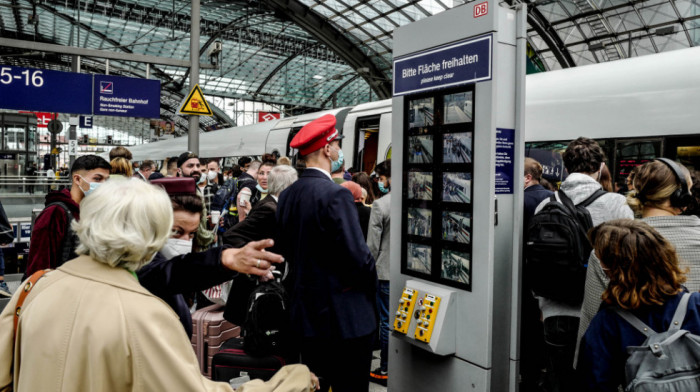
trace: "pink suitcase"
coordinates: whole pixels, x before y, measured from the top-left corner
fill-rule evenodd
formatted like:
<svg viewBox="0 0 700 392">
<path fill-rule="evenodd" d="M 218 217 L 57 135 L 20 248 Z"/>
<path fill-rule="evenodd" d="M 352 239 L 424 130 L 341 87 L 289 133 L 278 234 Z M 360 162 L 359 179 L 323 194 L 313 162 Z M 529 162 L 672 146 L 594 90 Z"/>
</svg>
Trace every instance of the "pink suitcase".
<svg viewBox="0 0 700 392">
<path fill-rule="evenodd" d="M 223 319 L 224 305 L 212 305 L 201 309 L 192 314 L 193 326 L 192 344 L 200 365 L 200 370 L 207 378 L 211 378 L 211 369 L 212 359 L 215 354 L 219 352 L 222 344 L 229 339 L 239 337 L 241 328 Z"/>
</svg>

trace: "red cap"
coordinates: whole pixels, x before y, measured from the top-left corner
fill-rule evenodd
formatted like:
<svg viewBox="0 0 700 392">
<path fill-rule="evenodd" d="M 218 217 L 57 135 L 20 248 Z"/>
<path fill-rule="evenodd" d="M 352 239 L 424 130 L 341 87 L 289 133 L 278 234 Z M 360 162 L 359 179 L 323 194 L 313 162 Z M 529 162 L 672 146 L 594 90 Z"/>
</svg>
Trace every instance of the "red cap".
<svg viewBox="0 0 700 392">
<path fill-rule="evenodd" d="M 162 187 L 167 192 L 169 196 L 184 195 L 191 194 L 196 196 L 196 185 L 194 178 L 188 177 L 167 177 L 165 178 L 156 179 L 151 181 L 151 184 Z"/>
<path fill-rule="evenodd" d="M 339 132 L 335 129 L 336 121 L 336 117 L 331 114 L 327 114 L 315 120 L 314 120 L 303 127 L 294 137 L 290 144 L 291 148 L 299 149 L 301 155 L 307 155 L 323 147 L 339 137 Z"/>
</svg>

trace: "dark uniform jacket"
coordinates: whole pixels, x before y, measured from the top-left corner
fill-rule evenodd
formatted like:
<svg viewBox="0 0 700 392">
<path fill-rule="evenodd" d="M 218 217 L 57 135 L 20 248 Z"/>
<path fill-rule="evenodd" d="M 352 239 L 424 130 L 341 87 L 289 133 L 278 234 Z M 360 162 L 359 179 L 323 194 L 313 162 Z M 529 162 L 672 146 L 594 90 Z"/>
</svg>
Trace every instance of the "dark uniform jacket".
<svg viewBox="0 0 700 392">
<path fill-rule="evenodd" d="M 304 337 L 347 339 L 365 336 L 373 332 L 378 324 L 375 311 L 377 277 L 375 263 L 364 240 L 360 226 L 357 211 L 350 191 L 336 184 L 320 170 L 306 169 L 295 183 L 280 195 L 277 212 L 278 234 L 277 248 L 290 265 L 290 275 L 286 280 L 291 298 L 291 318 L 295 332 Z"/>
<path fill-rule="evenodd" d="M 546 189 L 540 184 L 536 184 L 528 187 L 524 191 L 524 226 L 525 230 L 527 230 L 530 218 L 533 216 L 537 207 L 543 200 L 552 196 L 553 192 Z"/>
<path fill-rule="evenodd" d="M 276 217 L 277 202 L 272 196 L 268 196 L 256 204 L 248 214 L 244 220 L 231 227 L 223 236 L 223 243 L 238 248 L 245 246 L 248 242 L 266 239 L 274 239 L 277 224 Z"/>
</svg>

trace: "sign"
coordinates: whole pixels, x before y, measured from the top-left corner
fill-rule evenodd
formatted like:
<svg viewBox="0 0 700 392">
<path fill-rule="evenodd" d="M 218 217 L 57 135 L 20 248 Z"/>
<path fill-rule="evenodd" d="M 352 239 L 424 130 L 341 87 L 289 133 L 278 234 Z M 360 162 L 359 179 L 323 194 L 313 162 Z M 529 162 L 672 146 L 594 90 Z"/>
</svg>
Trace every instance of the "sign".
<svg viewBox="0 0 700 392">
<path fill-rule="evenodd" d="M 93 115 L 92 114 L 154 118 L 160 117 L 160 81 L 155 80 L 104 75 L 95 75 L 9 66 L 0 66 L 0 108 L 22 110 Z"/>
<path fill-rule="evenodd" d="M 103 115 L 133 117 L 154 118 L 160 117 L 160 82 L 156 80 L 123 77 L 108 75 L 94 75 L 94 88 L 93 93 L 94 115 Z"/>
<path fill-rule="evenodd" d="M 42 112 L 20 111 L 18 112 L 21 113 L 34 114 L 37 118 L 37 128 L 47 128 L 47 124 L 52 120 L 56 118 L 55 114 L 54 113 Z"/>
<path fill-rule="evenodd" d="M 23 110 L 85 114 L 91 113 L 91 99 L 89 92 L 92 86 L 92 75 L 57 71 L 10 66 L 0 66 L 0 108 Z"/>
<path fill-rule="evenodd" d="M 484 3 L 477 4 L 474 6 L 473 15 L 474 19 L 488 14 L 488 2 L 482 2 Z"/>
<path fill-rule="evenodd" d="M 205 115 L 209 116 L 214 115 L 204 97 L 202 91 L 197 83 L 187 97 L 184 103 L 180 108 L 179 112 L 180 114 L 201 115 Z"/>
<path fill-rule="evenodd" d="M 393 69 L 394 80 L 393 95 L 396 96 L 467 84 L 491 79 L 492 63 L 492 35 L 489 35 L 467 40 L 400 58 L 394 60 Z"/>
<path fill-rule="evenodd" d="M 68 149 L 69 156 L 70 155 L 77 155 L 77 148 L 78 144 L 77 140 L 69 140 Z"/>
<path fill-rule="evenodd" d="M 282 118 L 280 113 L 272 112 L 264 112 L 260 111 L 259 113 L 258 111 L 258 122 L 262 122 L 274 120 Z"/>
<path fill-rule="evenodd" d="M 514 190 L 513 188 L 514 178 L 514 145 L 515 129 L 505 129 L 497 128 L 496 137 L 496 161 L 495 165 L 496 169 L 495 190 L 495 194 L 512 194 Z"/>
<path fill-rule="evenodd" d="M 92 116 L 80 116 L 80 122 L 79 124 L 80 128 L 90 129 L 92 128 L 92 124 L 93 118 Z"/>
<path fill-rule="evenodd" d="M 62 132 L 63 126 L 60 120 L 55 119 L 50 121 L 47 126 L 49 132 L 55 135 L 56 135 Z"/>
<path fill-rule="evenodd" d="M 16 154 L 0 154 L 0 159 L 15 160 L 16 158 Z"/>
<path fill-rule="evenodd" d="M 27 242 L 29 239 L 31 235 L 31 222 L 23 222 L 19 223 L 20 228 L 20 232 L 19 241 L 23 242 Z"/>
</svg>

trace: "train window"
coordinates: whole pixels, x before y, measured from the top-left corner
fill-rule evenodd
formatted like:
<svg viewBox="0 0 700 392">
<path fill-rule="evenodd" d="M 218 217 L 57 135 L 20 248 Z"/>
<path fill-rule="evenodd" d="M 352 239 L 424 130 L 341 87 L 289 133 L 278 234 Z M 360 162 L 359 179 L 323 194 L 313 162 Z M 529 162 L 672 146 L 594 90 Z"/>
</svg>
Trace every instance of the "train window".
<svg viewBox="0 0 700 392">
<path fill-rule="evenodd" d="M 615 141 L 615 166 L 610 169 L 614 169 L 613 176 L 613 181 L 617 182 L 622 179 L 627 177 L 632 169 L 637 166 L 661 156 L 662 148 L 662 138 L 656 138 L 654 139 L 627 139 L 621 140 L 619 139 Z"/>
<path fill-rule="evenodd" d="M 353 168 L 355 172 L 363 171 L 368 174 L 371 174 L 375 167 L 377 162 L 378 154 L 379 126 L 380 116 L 374 116 L 367 118 L 362 118 L 358 119 L 356 127 L 355 147 L 356 155 L 354 161 L 356 166 Z"/>
<path fill-rule="evenodd" d="M 691 135 L 693 136 L 675 137 L 667 137 L 664 146 L 664 156 L 671 159 L 679 161 L 691 171 L 700 171 L 700 135 Z"/>
</svg>

